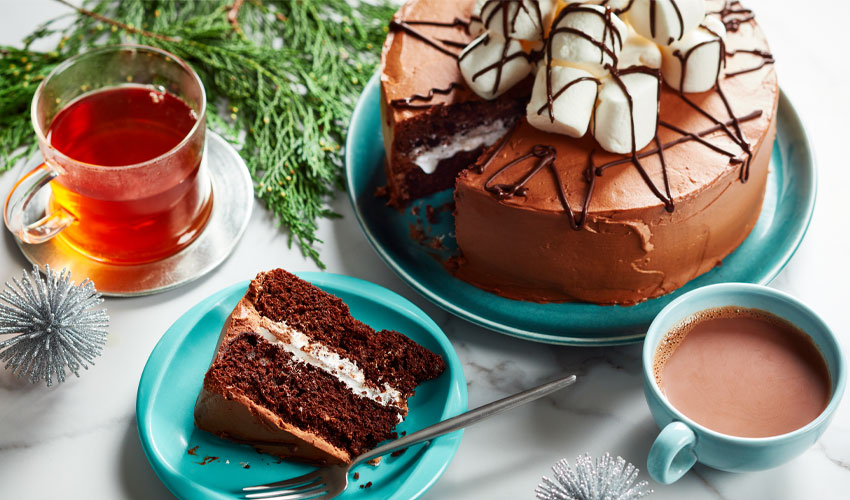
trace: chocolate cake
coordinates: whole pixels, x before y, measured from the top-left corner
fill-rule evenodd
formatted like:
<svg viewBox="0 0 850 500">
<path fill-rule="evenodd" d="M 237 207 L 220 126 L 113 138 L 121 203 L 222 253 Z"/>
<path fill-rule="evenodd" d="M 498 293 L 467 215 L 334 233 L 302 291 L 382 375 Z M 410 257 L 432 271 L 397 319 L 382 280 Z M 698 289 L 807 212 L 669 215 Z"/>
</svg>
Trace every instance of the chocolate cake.
<svg viewBox="0 0 850 500">
<path fill-rule="evenodd" d="M 472 8 L 471 2 L 457 2 L 442 0 L 422 0 L 405 4 L 391 22 L 382 54 L 381 92 L 383 137 L 387 154 L 386 170 L 390 205 L 403 207 L 410 201 L 454 186 L 456 175 L 476 160 L 487 146 L 494 144 L 514 124 L 525 108 L 530 80 L 524 81 L 498 100 L 487 101 L 469 90 L 460 78 L 456 62 L 461 48 L 471 41 L 468 26 Z"/>
<path fill-rule="evenodd" d="M 340 299 L 281 269 L 258 274 L 223 326 L 217 349 L 195 406 L 195 422 L 197 427 L 223 437 L 254 445 L 259 451 L 317 464 L 345 463 L 396 435 L 393 429 L 408 413 L 407 401 L 419 384 L 440 375 L 446 367 L 442 358 L 396 331 L 376 331 L 352 317 L 346 304 Z"/>
<path fill-rule="evenodd" d="M 768 44 L 751 11 L 734 0 L 600 0 L 574 3 L 560 0 L 460 0 L 449 2 L 410 0 L 396 16 L 394 23 L 464 26 L 472 41 L 453 58 L 433 48 L 443 36 L 435 32 L 427 42 L 395 28 L 385 44 L 382 71 L 383 92 L 399 99 L 401 95 L 430 96 L 433 89 L 453 88 L 451 94 L 433 94 L 427 113 L 401 120 L 392 100 L 384 99 L 384 119 L 396 137 L 413 133 L 406 125 L 416 120 L 439 120 L 439 109 L 474 102 L 464 97 L 471 90 L 492 105 L 522 88 L 527 104 L 503 135 L 455 178 L 455 233 L 461 253 L 449 267 L 460 279 L 508 298 L 543 302 L 584 301 L 602 304 L 634 304 L 669 292 L 720 264 L 750 233 L 760 214 L 774 137 L 779 92 Z M 430 67 L 425 76 L 410 70 L 411 64 L 385 57 L 405 42 L 409 59 Z M 502 82 L 536 72 L 533 86 L 515 85 L 506 91 Z M 495 45 L 503 54 L 494 63 L 480 46 L 484 41 Z M 497 76 L 484 87 L 476 79 L 489 71 Z M 399 151 L 386 148 L 390 165 Z M 516 37 L 525 52 L 516 55 Z M 535 26 L 542 21 L 543 27 L 535 36 Z"/>
</svg>

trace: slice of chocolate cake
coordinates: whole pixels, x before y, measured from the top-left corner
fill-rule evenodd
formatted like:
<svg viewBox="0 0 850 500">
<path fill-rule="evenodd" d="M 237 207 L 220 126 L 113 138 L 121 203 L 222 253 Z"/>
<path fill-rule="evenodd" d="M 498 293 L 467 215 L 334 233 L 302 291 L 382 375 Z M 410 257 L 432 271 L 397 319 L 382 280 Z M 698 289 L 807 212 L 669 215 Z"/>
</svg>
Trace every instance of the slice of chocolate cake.
<svg viewBox="0 0 850 500">
<path fill-rule="evenodd" d="M 254 445 L 259 451 L 318 464 L 347 462 L 385 440 L 396 437 L 393 429 L 407 414 L 407 401 L 419 383 L 439 376 L 446 367 L 442 358 L 396 331 L 376 331 L 352 317 L 346 304 L 340 299 L 281 269 L 258 274 L 226 321 L 195 408 L 196 427 L 224 437 Z"/>
</svg>

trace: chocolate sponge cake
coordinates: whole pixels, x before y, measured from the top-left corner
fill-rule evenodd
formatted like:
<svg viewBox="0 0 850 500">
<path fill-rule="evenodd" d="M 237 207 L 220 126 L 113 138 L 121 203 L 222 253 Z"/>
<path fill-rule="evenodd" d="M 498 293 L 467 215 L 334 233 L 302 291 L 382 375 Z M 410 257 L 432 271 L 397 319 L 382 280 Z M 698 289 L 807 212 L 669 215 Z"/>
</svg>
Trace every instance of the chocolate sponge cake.
<svg viewBox="0 0 850 500">
<path fill-rule="evenodd" d="M 768 43 L 752 12 L 736 0 L 460 0 L 407 0 L 394 21 L 421 31 L 391 28 L 384 49 L 381 72 L 384 137 L 394 141 L 387 145 L 389 196 L 406 196 L 416 191 L 408 185 L 400 195 L 394 165 L 401 164 L 398 139 L 424 129 L 416 120 L 428 122 L 432 130 L 453 119 L 450 110 L 459 105 L 478 106 L 482 124 L 489 122 L 493 107 L 510 105 L 522 91 L 527 105 L 516 116 L 500 115 L 505 132 L 454 178 L 454 233 L 460 253 L 446 265 L 457 278 L 485 290 L 514 300 L 631 305 L 672 292 L 716 267 L 748 237 L 761 214 L 776 129 L 779 88 Z M 453 58 L 441 49 L 448 30 L 464 26 L 473 40 Z M 397 109 L 404 98 L 429 106 L 426 112 Z M 394 54 L 418 49 L 416 65 Z M 533 85 L 507 84 L 536 74 Z M 418 168 L 428 185 L 428 169 Z M 452 89 L 439 95 L 433 89 Z"/>
<path fill-rule="evenodd" d="M 222 330 L 215 356 L 205 378 L 195 409 L 195 426 L 220 436 L 251 444 L 263 452 L 317 464 L 344 463 L 395 436 L 393 429 L 407 414 L 407 401 L 419 383 L 440 376 L 446 366 L 441 358 L 397 331 L 376 331 L 351 316 L 348 307 L 342 300 L 283 270 L 278 269 L 258 275 L 228 318 Z"/>
</svg>

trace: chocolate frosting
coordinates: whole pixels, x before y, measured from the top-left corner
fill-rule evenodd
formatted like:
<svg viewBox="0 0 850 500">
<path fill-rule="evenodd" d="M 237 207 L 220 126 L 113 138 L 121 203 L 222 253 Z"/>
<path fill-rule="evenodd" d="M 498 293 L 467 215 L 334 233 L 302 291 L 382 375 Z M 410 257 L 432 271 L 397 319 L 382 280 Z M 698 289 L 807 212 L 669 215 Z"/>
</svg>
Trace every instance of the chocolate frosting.
<svg viewBox="0 0 850 500">
<path fill-rule="evenodd" d="M 512 298 L 541 301 L 581 300 L 602 303 L 631 304 L 669 292 L 714 267 L 746 238 L 760 213 L 775 126 L 775 114 L 778 92 L 775 72 L 768 63 L 753 69 L 753 58 L 769 53 L 764 36 L 752 19 L 736 24 L 726 39 L 727 58 L 716 88 L 704 93 L 680 94 L 665 85 L 661 90 L 659 125 L 656 139 L 636 154 L 639 164 L 629 155 L 610 154 L 600 149 L 590 134 L 579 140 L 538 130 L 522 120 L 510 137 L 486 153 L 478 168 L 469 169 L 459 177 L 455 194 L 457 239 L 463 255 L 456 275 L 478 286 Z M 741 17 L 739 6 L 725 16 Z M 578 214 L 576 207 L 587 207 Z M 597 175 L 587 176 L 591 168 Z"/>
</svg>

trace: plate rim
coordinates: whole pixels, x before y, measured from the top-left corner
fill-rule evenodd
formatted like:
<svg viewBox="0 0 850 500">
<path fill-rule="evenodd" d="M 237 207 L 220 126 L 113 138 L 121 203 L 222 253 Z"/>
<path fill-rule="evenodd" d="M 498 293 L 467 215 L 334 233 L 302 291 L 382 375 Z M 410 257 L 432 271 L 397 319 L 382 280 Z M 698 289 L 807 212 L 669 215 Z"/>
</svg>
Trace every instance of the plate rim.
<svg viewBox="0 0 850 500">
<path fill-rule="evenodd" d="M 371 246 L 388 267 L 410 287 L 434 304 L 455 316 L 496 332 L 525 340 L 558 345 L 583 346 L 610 346 L 641 342 L 645 336 L 645 331 L 603 337 L 587 338 L 548 334 L 526 330 L 492 320 L 460 307 L 423 285 L 408 273 L 406 269 L 390 255 L 367 225 L 357 203 L 357 197 L 354 191 L 352 145 L 355 134 L 351 133 L 352 128 L 363 119 L 363 115 L 376 111 L 365 108 L 367 93 L 377 91 L 373 88 L 380 84 L 380 70 L 377 70 L 368 81 L 357 102 L 347 129 L 344 160 L 346 191 L 357 221 Z M 818 187 L 817 164 L 805 124 L 784 90 L 780 86 L 777 109 L 777 130 L 781 115 L 787 115 L 787 122 L 780 125 L 793 131 L 799 142 L 805 146 L 802 165 L 796 168 L 807 173 L 811 177 L 810 188 L 804 192 L 805 219 L 796 225 L 789 244 L 755 283 L 763 285 L 770 284 L 787 265 L 800 246 L 813 217 Z M 593 304 L 576 303 L 580 305 L 597 305 Z"/>
<path fill-rule="evenodd" d="M 160 368 L 177 354 L 179 344 L 203 316 L 223 300 L 238 292 L 244 294 L 250 280 L 243 280 L 219 290 L 204 298 L 180 315 L 161 337 L 147 359 L 139 381 L 136 399 L 136 424 L 138 436 L 147 460 L 162 483 L 178 498 L 195 498 L 202 493 L 206 498 L 229 499 L 233 497 L 188 478 L 165 459 L 155 439 L 152 420 L 156 395 L 162 384 L 165 371 Z M 380 285 L 357 278 L 340 274 L 323 272 L 295 272 L 297 276 L 319 286 L 326 285 L 389 307 L 401 315 L 419 324 L 440 346 L 446 354 L 446 364 L 454 375 L 450 383 L 446 403 L 440 416 L 442 420 L 468 410 L 468 396 L 465 373 L 456 351 L 448 338 L 436 322 L 417 306 L 402 296 Z M 437 452 L 445 453 L 445 459 L 439 457 L 436 469 L 426 482 L 413 485 L 408 481 L 402 483 L 402 488 L 393 493 L 392 499 L 415 499 L 425 493 L 443 474 L 453 459 L 460 445 L 463 429 L 435 439 L 423 456 L 411 464 L 411 474 L 425 463 L 433 463 Z"/>
</svg>

